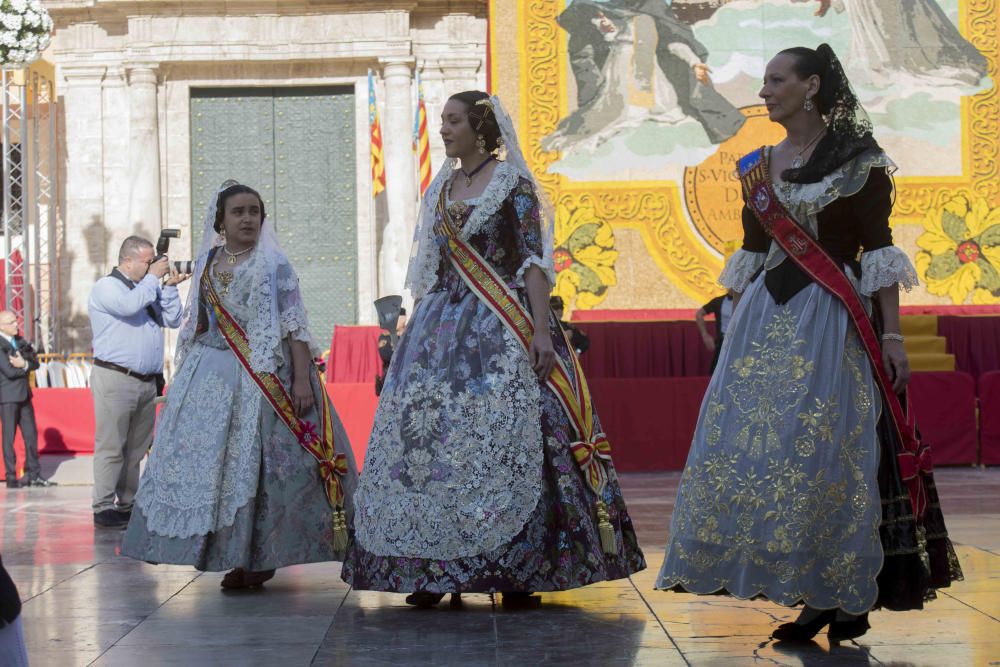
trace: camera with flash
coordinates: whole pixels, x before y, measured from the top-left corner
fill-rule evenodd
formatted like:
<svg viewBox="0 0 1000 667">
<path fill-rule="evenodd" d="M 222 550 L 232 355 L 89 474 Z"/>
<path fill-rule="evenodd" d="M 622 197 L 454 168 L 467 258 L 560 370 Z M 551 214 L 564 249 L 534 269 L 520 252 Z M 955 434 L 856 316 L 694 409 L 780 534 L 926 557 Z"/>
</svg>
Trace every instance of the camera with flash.
<svg viewBox="0 0 1000 667">
<path fill-rule="evenodd" d="M 156 244 L 156 255 L 153 260 L 154 263 L 164 257 L 168 252 L 170 240 L 181 238 L 181 229 L 169 228 L 167 229 L 162 229 Z M 189 260 L 185 261 L 176 261 L 172 262 L 172 266 L 177 273 L 182 274 L 189 274 L 193 272 L 193 262 Z"/>
</svg>

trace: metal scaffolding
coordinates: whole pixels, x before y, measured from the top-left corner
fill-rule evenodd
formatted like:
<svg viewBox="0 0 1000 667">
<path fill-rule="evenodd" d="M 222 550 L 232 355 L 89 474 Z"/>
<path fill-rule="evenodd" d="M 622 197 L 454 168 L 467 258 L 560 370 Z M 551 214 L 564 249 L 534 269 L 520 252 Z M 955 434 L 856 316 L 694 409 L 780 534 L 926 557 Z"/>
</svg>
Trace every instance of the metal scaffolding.
<svg viewBox="0 0 1000 667">
<path fill-rule="evenodd" d="M 58 311 L 57 231 L 56 212 L 57 142 L 57 105 L 52 67 L 42 62 L 24 70 L 2 70 L 2 150 L 3 206 L 2 226 L 4 258 L 3 269 L 3 293 L 5 307 L 16 313 L 24 336 L 47 351 L 58 351 L 57 328 L 55 318 Z"/>
</svg>

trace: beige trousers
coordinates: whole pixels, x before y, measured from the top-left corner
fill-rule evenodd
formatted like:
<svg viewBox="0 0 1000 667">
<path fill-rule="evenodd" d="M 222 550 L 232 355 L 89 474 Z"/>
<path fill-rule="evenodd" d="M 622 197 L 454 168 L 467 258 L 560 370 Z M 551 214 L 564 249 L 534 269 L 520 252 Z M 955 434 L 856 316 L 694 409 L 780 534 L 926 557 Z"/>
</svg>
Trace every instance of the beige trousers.
<svg viewBox="0 0 1000 667">
<path fill-rule="evenodd" d="M 93 462 L 94 480 L 92 508 L 95 514 L 108 509 L 131 511 L 140 477 L 140 464 L 152 442 L 155 414 L 156 382 L 144 382 L 116 371 L 94 366 L 91 375 L 91 388 L 94 400 L 96 430 Z"/>
</svg>

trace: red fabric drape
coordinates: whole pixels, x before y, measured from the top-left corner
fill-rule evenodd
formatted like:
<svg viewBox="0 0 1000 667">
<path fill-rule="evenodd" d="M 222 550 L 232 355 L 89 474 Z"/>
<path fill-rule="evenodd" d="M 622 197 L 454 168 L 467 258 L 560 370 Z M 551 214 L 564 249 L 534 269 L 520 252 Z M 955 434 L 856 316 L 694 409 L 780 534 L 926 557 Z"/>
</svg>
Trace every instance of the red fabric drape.
<svg viewBox="0 0 1000 667">
<path fill-rule="evenodd" d="M 973 464 L 977 462 L 976 385 L 972 376 L 966 373 L 945 371 L 933 372 L 913 372 L 910 383 L 910 396 L 917 426 L 922 436 L 922 441 L 930 445 L 933 462 L 937 464 Z"/>
<path fill-rule="evenodd" d="M 326 383 L 373 383 L 375 377 L 381 373 L 381 361 L 379 357 L 377 343 L 380 330 L 377 326 L 339 326 L 335 326 L 326 368 Z"/>
<path fill-rule="evenodd" d="M 956 356 L 956 370 L 968 373 L 977 378 L 988 372 L 1000 370 L 1000 316 L 938 316 L 938 335 L 946 338 L 949 352 Z"/>
<path fill-rule="evenodd" d="M 979 379 L 980 421 L 981 463 L 988 465 L 1000 465 L 1000 371 L 993 371 L 985 374 Z"/>
<path fill-rule="evenodd" d="M 694 321 L 661 321 L 657 322 L 582 322 L 574 324 L 589 337 L 591 344 L 589 350 L 581 356 L 581 362 L 588 378 L 655 378 L 705 376 L 709 374 L 712 352 L 705 347 Z M 714 322 L 708 323 L 709 332 L 714 332 Z"/>
<path fill-rule="evenodd" d="M 375 395 L 373 382 L 367 383 L 340 383 L 327 385 L 327 391 L 344 426 L 351 444 L 358 467 L 362 467 L 369 438 L 372 428 L 379 397 Z"/>
<path fill-rule="evenodd" d="M 681 470 L 684 466 L 693 436 L 702 399 L 709 381 L 709 377 L 678 377 L 673 378 L 617 379 L 596 378 L 589 381 L 592 395 L 603 428 L 612 446 L 612 455 L 616 469 L 623 472 L 638 471 Z"/>
</svg>

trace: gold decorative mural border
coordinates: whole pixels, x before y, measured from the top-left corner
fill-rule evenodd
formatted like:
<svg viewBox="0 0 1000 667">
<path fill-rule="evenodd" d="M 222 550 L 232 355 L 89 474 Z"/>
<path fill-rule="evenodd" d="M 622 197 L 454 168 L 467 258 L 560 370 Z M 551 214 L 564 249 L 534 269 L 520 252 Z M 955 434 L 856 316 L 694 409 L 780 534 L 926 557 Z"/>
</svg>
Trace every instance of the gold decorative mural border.
<svg viewBox="0 0 1000 667">
<path fill-rule="evenodd" d="M 554 204 L 574 209 L 587 205 L 616 228 L 638 229 L 656 265 L 679 289 L 698 302 L 718 292 L 716 280 L 723 260 L 707 246 L 686 218 L 679 183 L 671 181 L 625 182 L 575 182 L 562 175 L 548 173 L 548 169 L 558 158 L 558 153 L 542 151 L 541 140 L 555 129 L 568 105 L 564 95 L 567 74 L 565 47 L 556 18 L 564 6 L 562 0 L 491 0 L 490 17 L 498 16 L 497 5 L 503 2 L 508 13 L 510 1 L 517 4 L 518 53 L 497 51 L 496 26 L 491 25 L 492 75 L 496 84 L 501 73 L 518 73 L 519 133 L 527 161 Z M 962 102 L 962 136 L 963 176 L 954 177 L 898 177 L 894 222 L 917 222 L 926 211 L 957 195 L 985 198 L 991 205 L 1000 205 L 1000 94 L 995 86 Z M 1000 71 L 1000 25 L 997 14 L 997 0 L 959 0 L 962 33 L 988 59 L 989 75 L 996 82 Z"/>
</svg>

